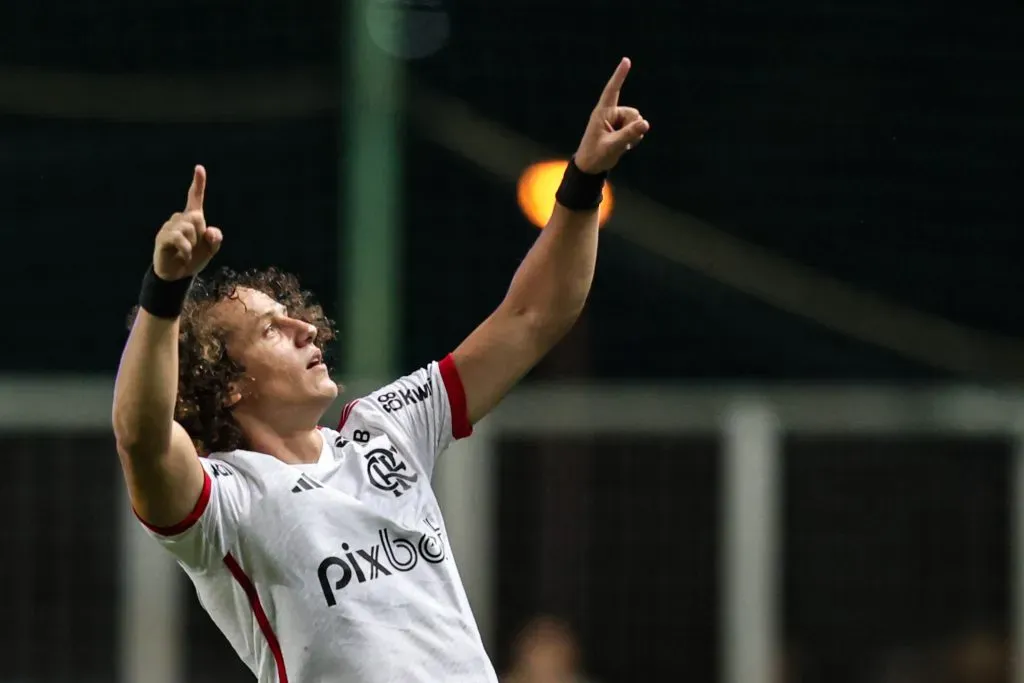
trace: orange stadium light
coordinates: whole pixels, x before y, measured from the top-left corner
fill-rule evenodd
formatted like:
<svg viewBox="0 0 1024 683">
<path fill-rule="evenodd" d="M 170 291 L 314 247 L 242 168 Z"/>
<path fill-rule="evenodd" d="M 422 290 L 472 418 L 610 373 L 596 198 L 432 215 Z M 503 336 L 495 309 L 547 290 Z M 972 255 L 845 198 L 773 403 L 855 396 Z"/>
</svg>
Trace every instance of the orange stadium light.
<svg viewBox="0 0 1024 683">
<path fill-rule="evenodd" d="M 547 223 L 554 209 L 555 195 L 565 170 L 568 164 L 568 160 L 554 160 L 536 163 L 530 166 L 522 173 L 517 186 L 517 197 L 519 205 L 527 219 L 539 228 L 543 228 Z M 611 215 L 613 206 L 613 197 L 610 184 L 606 182 L 603 191 L 603 197 L 599 210 L 599 225 L 603 226 Z"/>
</svg>

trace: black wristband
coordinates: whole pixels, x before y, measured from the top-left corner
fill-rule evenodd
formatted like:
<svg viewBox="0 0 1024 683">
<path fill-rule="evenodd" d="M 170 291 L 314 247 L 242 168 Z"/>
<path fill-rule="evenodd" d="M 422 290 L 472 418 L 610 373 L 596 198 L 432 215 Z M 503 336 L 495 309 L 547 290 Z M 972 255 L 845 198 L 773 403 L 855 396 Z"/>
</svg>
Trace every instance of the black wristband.
<svg viewBox="0 0 1024 683">
<path fill-rule="evenodd" d="M 155 272 L 151 264 L 144 277 L 139 297 L 139 306 L 155 317 L 172 320 L 180 316 L 183 306 L 192 283 L 193 277 L 188 277 L 172 281 L 163 280 Z"/>
<path fill-rule="evenodd" d="M 609 173 L 605 172 L 596 174 L 586 173 L 580 170 L 576 165 L 574 159 L 570 159 L 556 194 L 556 199 L 559 204 L 568 209 L 576 211 L 594 210 L 600 205 L 605 181 Z"/>
</svg>

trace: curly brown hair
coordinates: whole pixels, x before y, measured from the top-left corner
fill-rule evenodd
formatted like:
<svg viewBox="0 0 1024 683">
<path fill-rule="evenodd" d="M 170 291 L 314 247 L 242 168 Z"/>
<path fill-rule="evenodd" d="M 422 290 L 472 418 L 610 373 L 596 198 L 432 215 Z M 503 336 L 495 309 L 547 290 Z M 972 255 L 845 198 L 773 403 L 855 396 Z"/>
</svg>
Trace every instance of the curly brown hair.
<svg viewBox="0 0 1024 683">
<path fill-rule="evenodd" d="M 249 447 L 246 439 L 232 413 L 232 407 L 227 404 L 232 384 L 243 378 L 246 368 L 228 355 L 226 348 L 227 331 L 210 312 L 218 302 L 237 298 L 239 288 L 261 291 L 287 308 L 290 317 L 313 324 L 317 329 L 317 341 L 328 360 L 324 345 L 336 336 L 334 325 L 310 292 L 302 289 L 296 277 L 275 268 L 237 272 L 225 267 L 209 275 L 195 278 L 180 316 L 178 390 L 174 417 L 187 431 L 200 455 Z M 137 307 L 131 314 L 130 326 L 137 312 Z"/>
</svg>

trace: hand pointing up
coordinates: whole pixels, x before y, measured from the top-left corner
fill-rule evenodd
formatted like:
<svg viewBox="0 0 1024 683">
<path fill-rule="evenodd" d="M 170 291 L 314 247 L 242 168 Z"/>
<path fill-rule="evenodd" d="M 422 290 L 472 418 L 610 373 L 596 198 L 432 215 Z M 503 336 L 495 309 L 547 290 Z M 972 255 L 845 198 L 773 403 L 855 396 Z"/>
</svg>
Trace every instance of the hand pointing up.
<svg viewBox="0 0 1024 683">
<path fill-rule="evenodd" d="M 623 58 L 606 85 L 592 114 L 574 158 L 577 167 L 582 171 L 594 174 L 607 171 L 614 167 L 624 153 L 639 143 L 650 129 L 650 125 L 635 108 L 619 106 L 619 98 L 621 90 L 631 66 L 629 58 Z"/>
<path fill-rule="evenodd" d="M 207 176 L 204 166 L 196 166 L 188 194 L 184 212 L 173 214 L 160 230 L 156 238 L 153 260 L 154 270 L 157 276 L 164 280 L 173 281 L 196 275 L 207 265 L 220 248 L 224 236 L 217 227 L 207 227 L 203 207 Z"/>
</svg>

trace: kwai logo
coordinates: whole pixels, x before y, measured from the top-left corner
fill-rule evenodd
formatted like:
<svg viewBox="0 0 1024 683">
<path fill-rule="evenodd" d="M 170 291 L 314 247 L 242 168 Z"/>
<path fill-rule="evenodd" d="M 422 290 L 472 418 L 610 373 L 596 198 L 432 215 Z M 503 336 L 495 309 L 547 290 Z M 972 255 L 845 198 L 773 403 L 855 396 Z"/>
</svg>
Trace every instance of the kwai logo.
<svg viewBox="0 0 1024 683">
<path fill-rule="evenodd" d="M 354 578 L 360 584 L 399 572 L 411 572 L 422 560 L 433 565 L 446 560 L 447 552 L 440 526 L 427 518 L 425 522 L 432 533 L 422 533 L 416 541 L 392 535 L 387 529 L 380 529 L 377 534 L 379 542 L 364 548 L 353 548 L 347 543 L 342 543 L 343 557 L 329 556 L 319 564 L 317 574 L 327 604 L 330 608 L 337 604 L 336 592 L 345 589 Z"/>
</svg>

